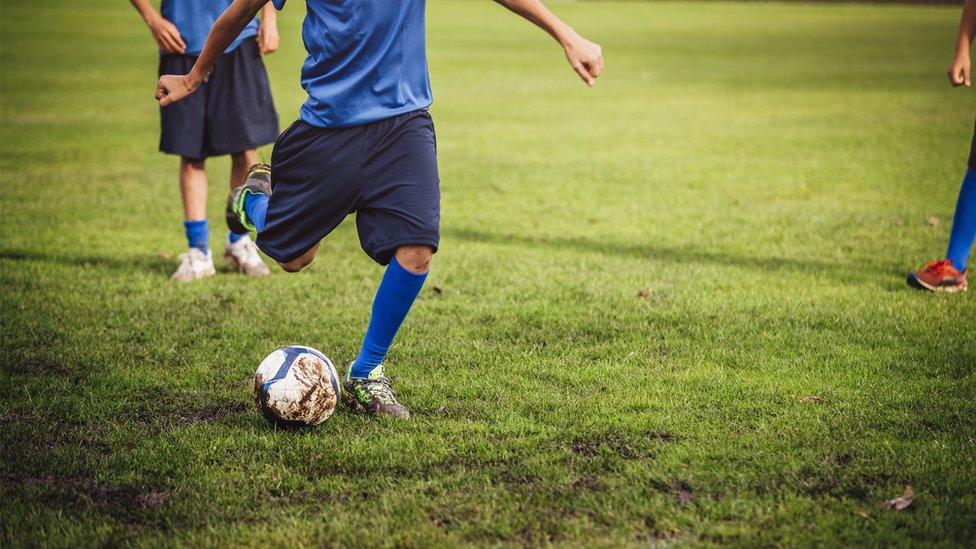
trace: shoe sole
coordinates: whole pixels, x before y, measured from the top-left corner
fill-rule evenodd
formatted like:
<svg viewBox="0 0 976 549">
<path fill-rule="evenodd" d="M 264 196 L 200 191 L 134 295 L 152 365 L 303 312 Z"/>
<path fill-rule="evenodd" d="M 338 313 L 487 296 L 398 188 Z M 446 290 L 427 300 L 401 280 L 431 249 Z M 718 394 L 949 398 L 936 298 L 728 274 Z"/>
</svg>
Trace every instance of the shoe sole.
<svg viewBox="0 0 976 549">
<path fill-rule="evenodd" d="M 187 279 L 182 279 L 170 278 L 171 281 L 176 282 L 187 283 L 212 277 L 216 274 L 216 270 L 207 271 L 199 276 L 193 278 Z"/>
<path fill-rule="evenodd" d="M 913 273 L 908 276 L 907 281 L 908 285 L 916 289 L 923 290 L 927 290 L 932 292 L 945 293 L 958 293 L 967 291 L 968 286 L 938 286 L 932 285 L 920 279 Z"/>
</svg>

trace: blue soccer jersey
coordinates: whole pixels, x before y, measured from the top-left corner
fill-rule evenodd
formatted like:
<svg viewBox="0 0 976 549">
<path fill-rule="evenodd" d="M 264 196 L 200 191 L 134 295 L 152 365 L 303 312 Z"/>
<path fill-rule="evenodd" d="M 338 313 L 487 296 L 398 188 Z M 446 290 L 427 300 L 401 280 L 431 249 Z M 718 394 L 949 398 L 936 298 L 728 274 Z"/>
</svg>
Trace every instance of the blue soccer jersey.
<svg viewBox="0 0 976 549">
<path fill-rule="evenodd" d="M 303 26 L 303 39 L 308 55 L 303 66 L 301 82 L 309 97 L 300 110 L 301 119 L 309 124 L 320 127 L 347 127 L 369 123 L 428 107 L 432 101 L 425 50 L 425 0 L 306 0 L 308 8 Z M 283 9 L 286 0 L 272 0 L 277 9 Z"/>
<path fill-rule="evenodd" d="M 216 19 L 231 5 L 232 0 L 162 0 L 160 11 L 162 16 L 177 27 L 187 47 L 185 55 L 195 56 L 200 54 L 209 32 Z M 251 21 L 234 42 L 224 52 L 229 53 L 239 46 L 244 40 L 256 36 L 258 29 L 258 23 L 256 19 Z"/>
</svg>

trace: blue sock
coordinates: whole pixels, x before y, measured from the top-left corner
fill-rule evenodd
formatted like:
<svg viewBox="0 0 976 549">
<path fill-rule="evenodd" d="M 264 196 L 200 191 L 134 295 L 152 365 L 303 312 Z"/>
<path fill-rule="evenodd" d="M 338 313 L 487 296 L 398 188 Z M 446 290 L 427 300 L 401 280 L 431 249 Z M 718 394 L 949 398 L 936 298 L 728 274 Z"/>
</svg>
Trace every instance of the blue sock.
<svg viewBox="0 0 976 549">
<path fill-rule="evenodd" d="M 263 194 L 254 194 L 248 193 L 245 197 L 245 213 L 247 218 L 255 227 L 259 231 L 264 230 L 266 214 L 268 205 L 269 197 Z"/>
<path fill-rule="evenodd" d="M 960 189 L 946 256 L 957 270 L 964 271 L 966 267 L 976 234 L 976 172 L 971 167 L 967 172 Z"/>
<path fill-rule="evenodd" d="M 197 248 L 206 254 L 209 249 L 208 241 L 209 239 L 209 233 L 208 224 L 206 219 L 200 220 L 184 220 L 184 226 L 189 248 Z"/>
<path fill-rule="evenodd" d="M 403 268 L 394 257 L 389 263 L 379 287 L 373 303 L 372 314 L 360 352 L 351 369 L 351 378 L 365 378 L 384 358 L 397 332 L 425 281 L 428 273 L 418 274 L 412 273 Z"/>
<path fill-rule="evenodd" d="M 245 236 L 247 236 L 247 233 L 239 234 L 232 231 L 228 231 L 228 242 L 230 243 L 234 243 L 236 242 Z"/>
</svg>

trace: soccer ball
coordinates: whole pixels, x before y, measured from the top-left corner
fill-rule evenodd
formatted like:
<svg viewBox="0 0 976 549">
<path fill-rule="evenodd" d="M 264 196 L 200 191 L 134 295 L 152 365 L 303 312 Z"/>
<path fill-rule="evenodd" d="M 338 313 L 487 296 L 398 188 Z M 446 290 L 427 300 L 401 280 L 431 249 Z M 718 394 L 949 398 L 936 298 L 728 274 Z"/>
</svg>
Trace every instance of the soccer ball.
<svg viewBox="0 0 976 549">
<path fill-rule="evenodd" d="M 318 350 L 303 346 L 289 346 L 274 351 L 263 360 L 256 371 L 254 381 L 254 398 L 259 411 L 271 423 L 281 427 L 295 426 L 318 425 L 327 420 L 333 413 L 340 398 L 341 388 L 338 374 L 331 360 Z"/>
</svg>

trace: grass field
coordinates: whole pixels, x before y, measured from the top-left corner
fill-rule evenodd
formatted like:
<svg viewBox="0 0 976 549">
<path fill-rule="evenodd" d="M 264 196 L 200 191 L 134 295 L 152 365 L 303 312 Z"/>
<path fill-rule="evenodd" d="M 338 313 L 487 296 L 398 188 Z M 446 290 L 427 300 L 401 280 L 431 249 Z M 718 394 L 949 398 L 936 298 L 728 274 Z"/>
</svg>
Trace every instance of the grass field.
<svg viewBox="0 0 976 549">
<path fill-rule="evenodd" d="M 175 159 L 156 153 L 158 114 L 152 96 L 157 58 L 149 35 L 126 1 L 3 2 L 0 54 L 2 375 L 0 411 L 2 545 L 536 545 L 604 546 L 662 544 L 813 545 L 976 544 L 976 295 L 941 296 L 910 292 L 902 280 L 908 270 L 942 253 L 971 135 L 974 95 L 943 82 L 959 14 L 956 8 L 712 3 L 554 3 L 554 11 L 604 47 L 608 71 L 594 90 L 582 86 L 550 39 L 490 2 L 430 2 L 428 35 L 443 192 L 443 241 L 426 288 L 391 353 L 388 367 L 415 418 L 403 424 L 340 413 L 320 428 L 302 432 L 274 432 L 253 409 L 250 379 L 258 362 L 275 347 L 297 342 L 318 347 L 342 365 L 355 356 L 381 270 L 361 252 L 351 221 L 325 240 L 316 263 L 303 273 L 249 280 L 229 272 L 190 286 L 167 281 L 183 242 Z M 283 50 L 267 60 L 283 124 L 291 123 L 304 96 L 296 80 L 303 54 L 298 30 L 304 8 L 294 0 L 281 15 Z M 211 225 L 220 230 L 228 161 L 211 161 Z M 918 494 L 904 512 L 880 508 L 908 485 Z"/>
</svg>

